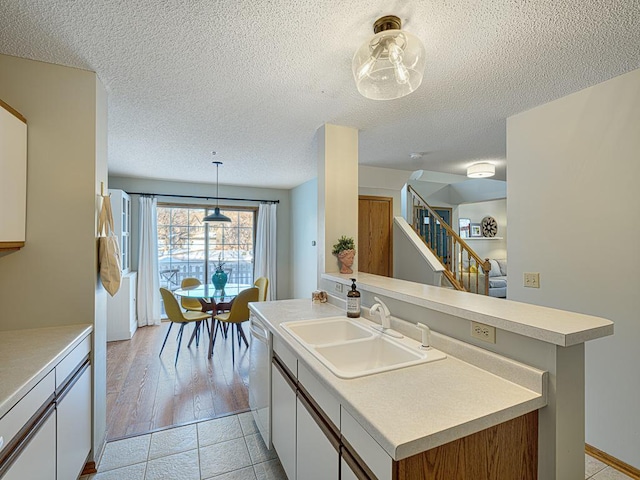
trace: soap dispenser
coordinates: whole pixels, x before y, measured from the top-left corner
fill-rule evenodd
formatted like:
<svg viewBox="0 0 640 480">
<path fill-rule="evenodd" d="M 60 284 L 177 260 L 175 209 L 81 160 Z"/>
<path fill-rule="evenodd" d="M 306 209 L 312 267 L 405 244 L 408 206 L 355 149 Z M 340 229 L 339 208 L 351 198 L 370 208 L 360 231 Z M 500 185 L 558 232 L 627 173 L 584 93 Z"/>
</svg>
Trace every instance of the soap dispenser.
<svg viewBox="0 0 640 480">
<path fill-rule="evenodd" d="M 352 283 L 351 289 L 347 294 L 346 308 L 347 312 L 347 316 L 351 318 L 356 318 L 360 317 L 361 311 L 361 294 L 356 288 L 355 278 L 351 278 Z"/>
</svg>

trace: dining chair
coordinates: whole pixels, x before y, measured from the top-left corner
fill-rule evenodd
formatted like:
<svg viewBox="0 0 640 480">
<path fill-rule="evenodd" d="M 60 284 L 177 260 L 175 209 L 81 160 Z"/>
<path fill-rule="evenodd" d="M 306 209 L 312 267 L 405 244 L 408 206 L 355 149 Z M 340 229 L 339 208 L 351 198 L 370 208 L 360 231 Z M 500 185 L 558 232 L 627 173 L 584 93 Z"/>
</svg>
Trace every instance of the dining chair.
<svg viewBox="0 0 640 480">
<path fill-rule="evenodd" d="M 205 321 L 211 317 L 211 313 L 190 311 L 184 312 L 182 311 L 178 302 L 172 292 L 164 288 L 160 288 L 160 292 L 164 303 L 165 310 L 170 321 L 170 324 L 159 354 L 160 357 L 166 344 L 169 334 L 174 323 L 181 323 L 177 339 L 178 345 L 174 365 L 177 365 L 177 362 L 184 328 L 187 323 Z"/>
<path fill-rule="evenodd" d="M 235 348 L 234 331 L 244 342 L 247 347 L 248 345 L 247 339 L 242 328 L 241 323 L 249 320 L 249 313 L 248 302 L 257 302 L 259 297 L 259 289 L 256 287 L 251 287 L 240 292 L 233 301 L 229 312 L 216 315 L 213 318 L 218 321 L 215 326 L 213 335 L 211 337 L 209 352 L 209 357 L 211 357 L 218 330 L 224 331 L 222 324 L 227 324 L 231 327 L 232 347 L 232 362 L 235 362 Z"/>
<path fill-rule="evenodd" d="M 180 303 L 182 308 L 188 311 L 203 312 L 210 311 L 215 309 L 215 303 L 208 309 L 198 298 L 180 297 Z M 199 286 L 203 283 L 198 279 L 193 277 L 186 277 L 181 282 L 181 288 L 194 287 Z M 199 338 L 200 328 L 204 329 L 201 321 L 197 321 L 192 335 L 187 346 L 190 347 L 195 337 L 196 345 L 199 345 Z M 209 324 L 205 320 L 204 324 L 209 330 Z"/>
<path fill-rule="evenodd" d="M 255 280 L 254 284 L 259 290 L 259 300 L 257 301 L 262 301 L 260 302 L 266 301 L 266 298 L 268 287 L 269 282 L 268 278 L 263 276 L 264 277 L 259 277 Z"/>
</svg>

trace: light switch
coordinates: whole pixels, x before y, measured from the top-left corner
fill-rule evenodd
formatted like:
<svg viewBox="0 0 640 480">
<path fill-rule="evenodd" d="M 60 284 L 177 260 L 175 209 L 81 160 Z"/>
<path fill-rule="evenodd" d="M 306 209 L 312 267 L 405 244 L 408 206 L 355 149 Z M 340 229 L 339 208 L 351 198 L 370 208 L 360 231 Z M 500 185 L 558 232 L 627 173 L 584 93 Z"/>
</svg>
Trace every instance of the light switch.
<svg viewBox="0 0 640 480">
<path fill-rule="evenodd" d="M 524 287 L 535 288 L 540 288 L 540 274 L 538 273 L 526 272 L 524 274 Z"/>
</svg>

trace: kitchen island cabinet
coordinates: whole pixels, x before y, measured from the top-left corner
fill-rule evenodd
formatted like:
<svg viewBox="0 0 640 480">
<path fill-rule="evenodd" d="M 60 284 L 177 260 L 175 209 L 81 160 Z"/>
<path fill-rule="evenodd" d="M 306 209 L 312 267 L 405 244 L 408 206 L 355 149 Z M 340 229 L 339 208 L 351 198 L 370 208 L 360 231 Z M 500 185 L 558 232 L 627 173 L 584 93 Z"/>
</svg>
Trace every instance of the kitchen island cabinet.
<svg viewBox="0 0 640 480">
<path fill-rule="evenodd" d="M 274 407 L 273 443 L 284 465 L 292 462 L 281 453 L 282 440 L 276 440 L 285 425 L 296 424 L 297 436 L 287 441 L 296 443 L 296 476 L 292 476 L 285 466 L 289 479 L 315 478 L 315 474 L 323 472 L 319 478 L 376 478 L 380 480 L 437 479 L 451 478 L 452 467 L 440 468 L 447 458 L 455 457 L 462 447 L 481 454 L 483 448 L 492 453 L 477 457 L 481 463 L 493 455 L 492 465 L 488 467 L 475 461 L 460 462 L 460 467 L 467 470 L 455 478 L 498 479 L 501 471 L 494 466 L 508 464 L 518 479 L 535 479 L 537 474 L 537 409 L 545 406 L 546 373 L 462 344 L 434 335 L 434 340 L 444 345 L 448 342 L 455 354 L 466 350 L 470 356 L 488 355 L 495 362 L 495 372 L 515 371 L 527 388 L 450 356 L 446 360 L 349 380 L 337 378 L 303 347 L 279 327 L 281 322 L 333 316 L 341 312 L 332 305 L 310 305 L 306 300 L 254 303 L 251 308 L 269 327 L 274 337 Z M 283 384 L 298 397 L 296 412 L 288 407 L 290 418 L 282 419 L 283 409 L 277 413 L 277 399 L 282 397 Z M 282 345 L 294 353 L 298 365 L 292 365 L 289 358 L 285 369 L 278 355 Z M 485 472 L 478 475 L 469 474 L 479 469 Z M 297 375 L 290 374 L 296 368 Z"/>
</svg>

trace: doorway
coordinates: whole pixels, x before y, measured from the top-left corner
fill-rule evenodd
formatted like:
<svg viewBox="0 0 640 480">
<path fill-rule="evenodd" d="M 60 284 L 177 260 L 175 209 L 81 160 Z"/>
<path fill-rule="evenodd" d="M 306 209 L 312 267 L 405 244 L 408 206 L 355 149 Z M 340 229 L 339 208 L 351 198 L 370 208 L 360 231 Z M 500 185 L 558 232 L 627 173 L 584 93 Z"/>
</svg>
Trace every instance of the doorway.
<svg viewBox="0 0 640 480">
<path fill-rule="evenodd" d="M 361 195 L 359 200 L 358 250 L 358 271 L 389 277 L 392 276 L 392 257 L 393 253 L 392 244 L 393 198 L 389 197 L 367 196 Z"/>
</svg>

